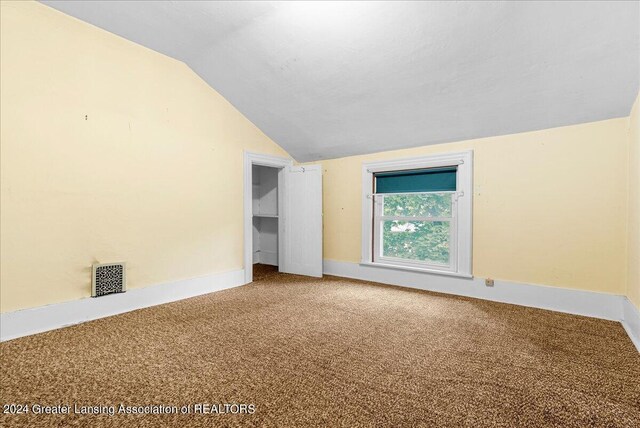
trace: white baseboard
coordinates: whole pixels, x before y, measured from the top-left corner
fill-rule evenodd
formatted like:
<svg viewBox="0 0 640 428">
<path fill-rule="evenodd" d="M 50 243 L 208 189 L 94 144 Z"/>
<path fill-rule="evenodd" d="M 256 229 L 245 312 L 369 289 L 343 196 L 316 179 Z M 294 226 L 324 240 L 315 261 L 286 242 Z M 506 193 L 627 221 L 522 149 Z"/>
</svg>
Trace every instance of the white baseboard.
<svg viewBox="0 0 640 428">
<path fill-rule="evenodd" d="M 534 285 L 495 280 L 494 287 L 486 287 L 482 278 L 464 278 L 399 270 L 347 262 L 324 260 L 324 274 L 339 276 L 444 293 L 544 309 L 573 314 L 618 321 L 622 321 L 623 301 L 627 298 L 618 295 L 539 285 Z"/>
<path fill-rule="evenodd" d="M 621 322 L 634 345 L 640 353 L 640 311 L 630 302 L 626 296 L 540 285 L 526 284 L 496 280 L 493 287 L 487 287 L 482 278 L 463 278 L 399 270 L 356 263 L 324 260 L 324 274 L 395 285 L 506 303 L 610 320 Z"/>
<path fill-rule="evenodd" d="M 97 298 L 87 298 L 61 303 L 0 314 L 0 342 L 20 337 L 38 333 L 143 308 L 188 298 L 221 290 L 239 286 L 244 284 L 244 269 L 140 288 L 131 289 L 124 293 L 105 296 Z"/>
<path fill-rule="evenodd" d="M 623 304 L 623 315 L 622 324 L 630 338 L 633 343 L 640 353 L 640 312 L 636 306 L 627 298 L 625 297 Z"/>
<path fill-rule="evenodd" d="M 324 273 L 332 275 L 445 293 L 550 310 L 617 321 L 621 322 L 635 346 L 640 353 L 640 312 L 625 296 L 546 286 L 525 284 L 496 280 L 494 287 L 486 287 L 482 278 L 468 279 L 406 271 L 328 260 L 324 260 Z M 0 314 L 0 342 L 139 309 L 244 285 L 244 269 L 228 272 L 141 288 L 131 289 L 124 293 L 95 298 L 89 298 Z"/>
</svg>

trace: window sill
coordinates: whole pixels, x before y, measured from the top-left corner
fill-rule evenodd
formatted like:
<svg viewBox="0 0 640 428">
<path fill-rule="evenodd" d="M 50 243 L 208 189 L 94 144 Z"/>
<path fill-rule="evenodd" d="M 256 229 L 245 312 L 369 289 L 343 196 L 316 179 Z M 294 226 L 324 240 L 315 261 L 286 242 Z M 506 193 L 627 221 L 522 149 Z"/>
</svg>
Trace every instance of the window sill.
<svg viewBox="0 0 640 428">
<path fill-rule="evenodd" d="M 360 262 L 360 266 L 366 266 L 385 269 L 401 270 L 415 272 L 420 273 L 441 275 L 465 278 L 473 278 L 473 274 L 468 274 L 449 271 L 446 271 L 428 268 L 424 268 L 396 265 L 387 263 L 375 262 L 370 262 Z"/>
</svg>

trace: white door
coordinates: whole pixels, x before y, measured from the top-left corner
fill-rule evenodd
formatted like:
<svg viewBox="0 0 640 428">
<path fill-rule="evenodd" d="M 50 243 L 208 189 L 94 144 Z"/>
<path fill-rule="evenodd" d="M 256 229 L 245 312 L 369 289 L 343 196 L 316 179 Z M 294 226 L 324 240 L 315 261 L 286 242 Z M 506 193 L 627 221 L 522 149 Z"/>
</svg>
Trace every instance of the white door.
<svg viewBox="0 0 640 428">
<path fill-rule="evenodd" d="M 284 259 L 280 266 L 280 271 L 290 273 L 318 277 L 322 277 L 322 173 L 320 164 L 300 167 L 284 167 L 285 194 L 284 239 Z"/>
</svg>

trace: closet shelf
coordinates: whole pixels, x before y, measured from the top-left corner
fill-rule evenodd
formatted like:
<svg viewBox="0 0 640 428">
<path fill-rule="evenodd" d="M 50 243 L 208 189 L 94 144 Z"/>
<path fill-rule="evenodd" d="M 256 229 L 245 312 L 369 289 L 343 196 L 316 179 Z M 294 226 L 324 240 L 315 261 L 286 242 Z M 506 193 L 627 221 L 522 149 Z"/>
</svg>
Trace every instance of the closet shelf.
<svg viewBox="0 0 640 428">
<path fill-rule="evenodd" d="M 270 214 L 258 213 L 254 213 L 253 216 L 255 217 L 272 218 L 278 218 L 278 215 L 276 214 Z"/>
</svg>

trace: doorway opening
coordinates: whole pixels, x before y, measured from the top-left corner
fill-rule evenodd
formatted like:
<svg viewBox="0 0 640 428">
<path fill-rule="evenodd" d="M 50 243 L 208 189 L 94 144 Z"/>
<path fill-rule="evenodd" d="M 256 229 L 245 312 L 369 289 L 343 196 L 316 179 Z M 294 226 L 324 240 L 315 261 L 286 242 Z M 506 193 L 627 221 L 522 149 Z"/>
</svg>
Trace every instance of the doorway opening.
<svg viewBox="0 0 640 428">
<path fill-rule="evenodd" d="M 280 219 L 279 193 L 278 178 L 279 168 L 259 165 L 252 165 L 252 259 L 254 280 L 262 278 L 271 273 L 278 272 L 279 260 L 279 233 Z"/>
<path fill-rule="evenodd" d="M 322 171 L 320 165 L 293 166 L 291 159 L 253 153 L 245 152 L 244 163 L 244 265 L 245 284 L 253 281 L 254 263 L 263 271 L 269 269 L 293 274 L 322 277 Z"/>
<path fill-rule="evenodd" d="M 265 272 L 271 271 L 278 271 L 282 264 L 284 253 L 283 239 L 284 231 L 284 168 L 292 165 L 292 160 L 273 156 L 244 152 L 244 259 L 245 283 L 253 282 L 253 265 L 265 266 Z M 261 276 L 264 272 L 255 272 Z"/>
</svg>

